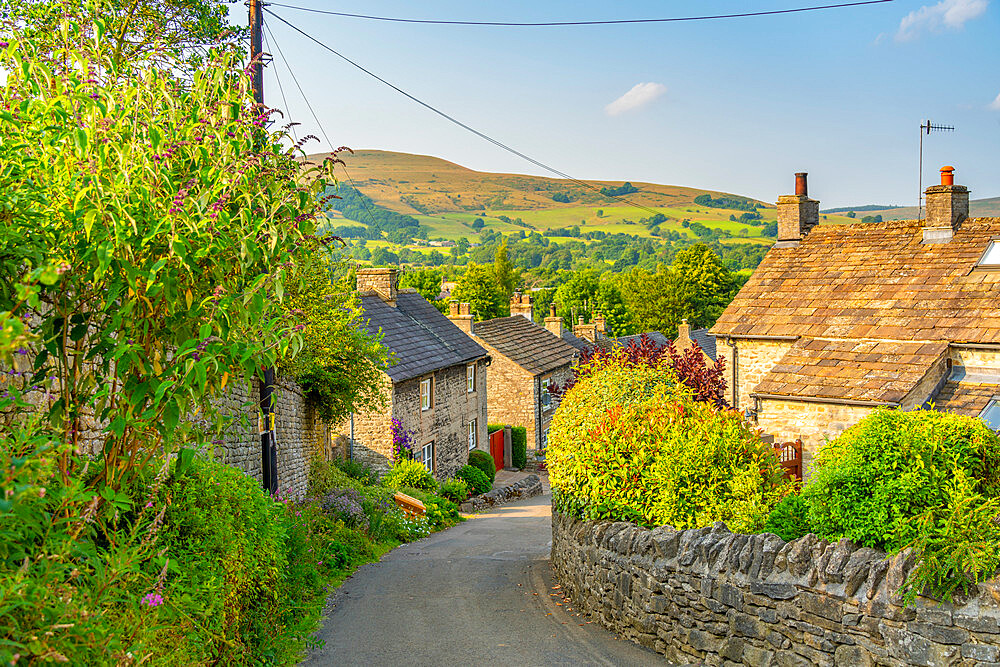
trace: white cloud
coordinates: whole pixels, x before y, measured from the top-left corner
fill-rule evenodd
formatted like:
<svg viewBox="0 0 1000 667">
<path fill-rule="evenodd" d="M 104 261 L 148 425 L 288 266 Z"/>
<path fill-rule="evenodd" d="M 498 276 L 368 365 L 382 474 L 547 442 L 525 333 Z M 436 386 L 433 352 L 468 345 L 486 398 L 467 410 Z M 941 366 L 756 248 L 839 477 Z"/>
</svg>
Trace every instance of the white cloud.
<svg viewBox="0 0 1000 667">
<path fill-rule="evenodd" d="M 942 30 L 942 28 L 961 29 L 967 21 L 974 19 L 985 13 L 990 0 L 942 0 L 936 4 L 924 6 L 910 13 L 901 20 L 896 36 L 896 41 L 908 41 L 917 38 L 922 32 Z"/>
<path fill-rule="evenodd" d="M 989 106 L 990 109 L 1000 111 L 1000 94 L 998 94 L 996 98 Z"/>
<path fill-rule="evenodd" d="M 648 82 L 637 84 L 623 95 L 606 106 L 605 110 L 608 115 L 613 116 L 640 108 L 648 104 L 665 93 L 667 89 L 663 84 Z"/>
</svg>

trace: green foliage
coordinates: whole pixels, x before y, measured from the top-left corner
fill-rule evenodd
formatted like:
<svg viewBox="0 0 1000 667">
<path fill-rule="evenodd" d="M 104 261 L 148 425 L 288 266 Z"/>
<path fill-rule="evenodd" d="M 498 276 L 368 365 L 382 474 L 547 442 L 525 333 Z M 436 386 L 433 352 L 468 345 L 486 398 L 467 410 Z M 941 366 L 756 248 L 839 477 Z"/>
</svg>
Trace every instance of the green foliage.
<svg viewBox="0 0 1000 667">
<path fill-rule="evenodd" d="M 735 209 L 744 211 L 755 212 L 759 205 L 757 202 L 740 197 L 727 197 L 713 198 L 708 194 L 703 194 L 694 198 L 694 203 L 701 206 L 716 208 Z"/>
<path fill-rule="evenodd" d="M 455 503 L 459 504 L 465 501 L 469 496 L 469 486 L 463 479 L 457 478 L 451 478 L 440 484 L 439 491 L 439 495 Z"/>
<path fill-rule="evenodd" d="M 527 462 L 527 432 L 525 427 L 521 426 L 516 426 L 511 428 L 512 454 L 512 463 L 513 467 L 523 470 Z"/>
<path fill-rule="evenodd" d="M 491 484 L 495 481 L 496 469 L 495 462 L 491 454 L 485 451 L 476 449 L 469 452 L 468 464 L 481 470 L 486 476 Z"/>
<path fill-rule="evenodd" d="M 620 287 L 626 306 L 632 315 L 635 331 L 659 331 L 671 338 L 676 337 L 677 327 L 683 319 L 687 319 L 693 328 L 710 327 L 735 295 L 740 283 L 712 249 L 704 244 L 696 244 L 677 253 L 669 270 L 662 265 L 653 273 L 637 267 L 621 277 Z"/>
<path fill-rule="evenodd" d="M 919 591 L 917 585 L 929 585 L 936 594 L 946 595 L 992 575 L 1000 564 L 1000 529 L 992 522 L 1000 503 L 1000 437 L 982 422 L 973 418 L 925 410 L 904 411 L 880 408 L 820 449 L 812 476 L 803 493 L 809 505 L 809 522 L 818 536 L 832 538 L 847 537 L 860 544 L 893 552 L 912 546 L 918 554 L 918 565 L 906 587 L 911 597 Z"/>
<path fill-rule="evenodd" d="M 788 542 L 804 536 L 812 531 L 808 517 L 808 504 L 799 493 L 791 493 L 780 501 L 771 511 L 761 531 L 775 534 Z"/>
<path fill-rule="evenodd" d="M 509 302 L 497 281 L 491 267 L 472 264 L 468 268 L 453 292 L 452 297 L 458 301 L 470 303 L 472 312 L 478 320 L 485 320 L 509 315 Z"/>
<path fill-rule="evenodd" d="M 365 486 L 375 486 L 378 482 L 378 474 L 368 466 L 360 462 L 346 459 L 336 459 L 333 464 L 341 471 L 349 477 L 358 481 Z"/>
<path fill-rule="evenodd" d="M 567 323 L 574 322 L 573 315 L 574 309 L 589 322 L 595 314 L 599 313 L 605 317 L 609 335 L 616 336 L 632 333 L 632 324 L 630 314 L 618 286 L 607 277 L 603 278 L 595 271 L 586 270 L 572 273 L 558 288 L 553 298 L 557 305 L 557 314 Z"/>
<path fill-rule="evenodd" d="M 442 285 L 442 275 L 441 271 L 430 269 L 420 269 L 416 270 L 408 270 L 403 272 L 399 280 L 399 288 L 414 288 L 422 296 L 427 300 L 432 303 L 436 300 L 441 293 Z"/>
<path fill-rule="evenodd" d="M 622 196 L 635 193 L 639 191 L 638 188 L 634 187 L 630 182 L 625 182 L 622 186 L 616 187 L 612 187 L 608 186 L 601 188 L 601 194 L 610 197 Z"/>
<path fill-rule="evenodd" d="M 495 252 L 492 270 L 493 277 L 503 296 L 509 302 L 509 298 L 513 293 L 517 284 L 520 280 L 519 273 L 510 260 L 508 252 L 508 242 L 505 237 L 498 246 Z"/>
<path fill-rule="evenodd" d="M 290 319 L 302 328 L 303 347 L 298 354 L 282 363 L 281 369 L 301 384 L 316 407 L 319 417 L 329 423 L 338 423 L 350 413 L 361 410 L 378 410 L 384 406 L 381 378 L 387 363 L 387 354 L 378 337 L 371 336 L 364 327 L 359 301 L 351 289 L 344 284 L 334 285 L 330 259 L 321 248 L 312 253 L 305 254 L 298 259 L 285 294 L 285 305 Z"/>
<path fill-rule="evenodd" d="M 465 465 L 457 471 L 455 477 L 463 480 L 474 495 L 479 495 L 488 492 L 492 487 L 492 483 L 483 471 L 471 465 Z"/>
<path fill-rule="evenodd" d="M 668 524 L 680 529 L 703 527 L 722 520 L 735 532 L 756 531 L 787 489 L 780 466 L 772 451 L 738 414 L 695 401 L 687 388 L 675 381 L 669 369 L 644 365 L 625 365 L 613 359 L 579 380 L 564 397 L 550 427 L 547 460 L 552 486 L 558 490 L 564 507 L 574 507 L 584 518 L 634 521 L 646 525 Z"/>
<path fill-rule="evenodd" d="M 419 488 L 428 491 L 437 491 L 438 485 L 429 471 L 420 463 L 410 459 L 400 459 L 394 463 L 393 467 L 385 474 L 381 481 L 382 486 L 391 489 L 399 489 L 405 487 Z"/>
<path fill-rule="evenodd" d="M 427 523 L 435 530 L 440 530 L 453 526 L 462 520 L 459 514 L 457 504 L 446 498 L 435 494 L 424 489 L 407 487 L 402 489 L 402 492 L 421 501 L 425 507 Z"/>
<path fill-rule="evenodd" d="M 0 56 L 7 78 L 3 101 L 17 113 L 0 113 L 0 257 L 0 319 L 4 344 L 24 345 L 33 364 L 25 386 L 42 385 L 42 378 L 55 377 L 60 396 L 46 403 L 48 419 L 64 441 L 76 441 L 84 414 L 96 414 L 105 426 L 101 469 L 93 484 L 119 486 L 156 450 L 206 444 L 224 424 L 210 399 L 231 381 L 250 381 L 263 367 L 296 353 L 302 344 L 294 322 L 282 317 L 281 301 L 295 256 L 309 250 L 320 205 L 317 195 L 331 176 L 332 163 L 306 169 L 281 137 L 261 130 L 264 119 L 254 113 L 250 82 L 237 55 L 226 52 L 211 53 L 210 64 L 179 80 L 167 54 L 153 64 L 146 60 L 119 61 L 107 25 L 68 4 L 65 17 L 44 47 L 59 51 L 54 59 L 39 51 L 43 47 L 15 31 Z M 0 410 L 9 417 L 10 402 L 0 398 Z M 197 423 L 186 416 L 199 412 Z"/>
</svg>

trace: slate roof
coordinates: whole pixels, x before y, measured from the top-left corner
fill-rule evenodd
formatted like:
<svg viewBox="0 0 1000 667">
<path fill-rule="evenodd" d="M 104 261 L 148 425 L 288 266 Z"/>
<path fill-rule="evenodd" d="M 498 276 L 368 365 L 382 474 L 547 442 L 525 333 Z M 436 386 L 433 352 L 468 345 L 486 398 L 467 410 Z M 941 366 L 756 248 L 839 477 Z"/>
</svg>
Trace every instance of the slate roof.
<svg viewBox="0 0 1000 667">
<path fill-rule="evenodd" d="M 544 328 L 519 315 L 492 319 L 475 324 L 474 333 L 497 351 L 533 375 L 545 374 L 573 362 L 578 351 L 572 345 Z"/>
<path fill-rule="evenodd" d="M 935 410 L 968 416 L 977 417 L 994 397 L 1000 397 L 1000 384 L 979 383 L 951 381 L 945 383 L 933 400 Z"/>
<path fill-rule="evenodd" d="M 660 346 L 666 346 L 670 344 L 670 339 L 658 331 L 651 331 L 649 332 L 619 337 L 615 340 L 626 348 L 628 346 L 634 342 L 639 343 L 643 335 L 645 335 L 652 339 L 653 342 Z"/>
<path fill-rule="evenodd" d="M 1000 218 L 977 218 L 964 221 L 948 243 L 923 244 L 919 221 L 888 221 L 880 223 L 818 226 L 810 231 L 796 247 L 770 249 L 763 261 L 711 330 L 715 334 L 812 337 L 1000 343 L 1000 272 L 973 268 L 993 238 L 1000 236 Z"/>
<path fill-rule="evenodd" d="M 573 347 L 580 352 L 588 351 L 595 347 L 593 344 L 586 340 L 578 337 L 569 330 L 562 331 L 562 338 Z"/>
<path fill-rule="evenodd" d="M 930 343 L 844 340 L 799 339 L 756 387 L 755 393 L 779 395 L 898 403 L 907 396 L 937 363 L 943 363 L 948 351 L 948 342 L 940 341 Z"/>
<path fill-rule="evenodd" d="M 713 360 L 717 359 L 716 340 L 714 336 L 710 335 L 710 330 L 706 328 L 691 330 L 690 335 L 691 339 L 698 343 L 703 352 L 709 356 Z"/>
<path fill-rule="evenodd" d="M 396 307 L 392 307 L 375 295 L 361 295 L 361 302 L 368 331 L 374 334 L 381 331 L 383 336 L 382 342 L 397 362 L 385 371 L 394 383 L 417 377 L 444 368 L 473 361 L 487 356 L 487 351 L 464 332 L 415 291 L 400 290 L 397 295 Z"/>
</svg>

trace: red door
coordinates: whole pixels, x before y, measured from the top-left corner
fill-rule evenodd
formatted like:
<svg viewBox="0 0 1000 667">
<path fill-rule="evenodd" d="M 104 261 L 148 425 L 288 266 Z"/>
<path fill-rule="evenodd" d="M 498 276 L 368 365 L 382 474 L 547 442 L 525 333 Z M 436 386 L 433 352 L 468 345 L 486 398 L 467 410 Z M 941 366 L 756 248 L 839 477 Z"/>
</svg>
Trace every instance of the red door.
<svg viewBox="0 0 1000 667">
<path fill-rule="evenodd" d="M 500 429 L 490 434 L 489 439 L 489 445 L 490 453 L 494 460 L 497 472 L 502 470 L 504 465 L 504 430 Z"/>
</svg>

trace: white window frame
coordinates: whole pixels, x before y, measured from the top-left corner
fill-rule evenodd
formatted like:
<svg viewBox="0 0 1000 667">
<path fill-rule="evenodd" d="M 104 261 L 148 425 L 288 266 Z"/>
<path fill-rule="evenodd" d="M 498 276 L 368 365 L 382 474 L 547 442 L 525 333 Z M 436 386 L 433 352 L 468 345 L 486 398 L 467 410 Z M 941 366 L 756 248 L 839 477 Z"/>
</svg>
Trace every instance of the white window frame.
<svg viewBox="0 0 1000 667">
<path fill-rule="evenodd" d="M 478 445 L 478 419 L 473 419 L 468 426 L 468 432 L 469 450 L 471 451 L 476 449 Z"/>
<path fill-rule="evenodd" d="M 544 412 L 552 408 L 552 397 L 548 387 L 548 380 L 542 380 L 540 384 L 541 386 L 540 396 L 539 398 L 541 407 Z"/>
<path fill-rule="evenodd" d="M 414 460 L 423 465 L 430 473 L 434 474 L 434 441 L 430 441 L 418 449 L 413 456 Z"/>
<path fill-rule="evenodd" d="M 547 425 L 542 431 L 540 441 L 540 450 L 544 451 L 547 448 L 549 432 L 549 428 Z"/>
<path fill-rule="evenodd" d="M 467 393 L 474 393 L 476 390 L 476 364 L 467 364 Z"/>
<path fill-rule="evenodd" d="M 978 416 L 989 427 L 1000 432 L 1000 421 L 995 425 L 987 421 L 986 420 L 986 414 L 992 408 L 996 408 L 1000 409 L 1000 396 L 993 396 L 988 402 Z"/>
<path fill-rule="evenodd" d="M 1000 269 L 1000 237 L 993 237 L 990 241 L 977 263 L 977 268 L 992 269 Z M 987 258 L 991 254 L 995 256 L 997 261 L 986 262 Z"/>
<path fill-rule="evenodd" d="M 434 407 L 434 386 L 433 377 L 421 379 L 420 382 L 420 400 L 421 412 L 429 410 Z"/>
</svg>

